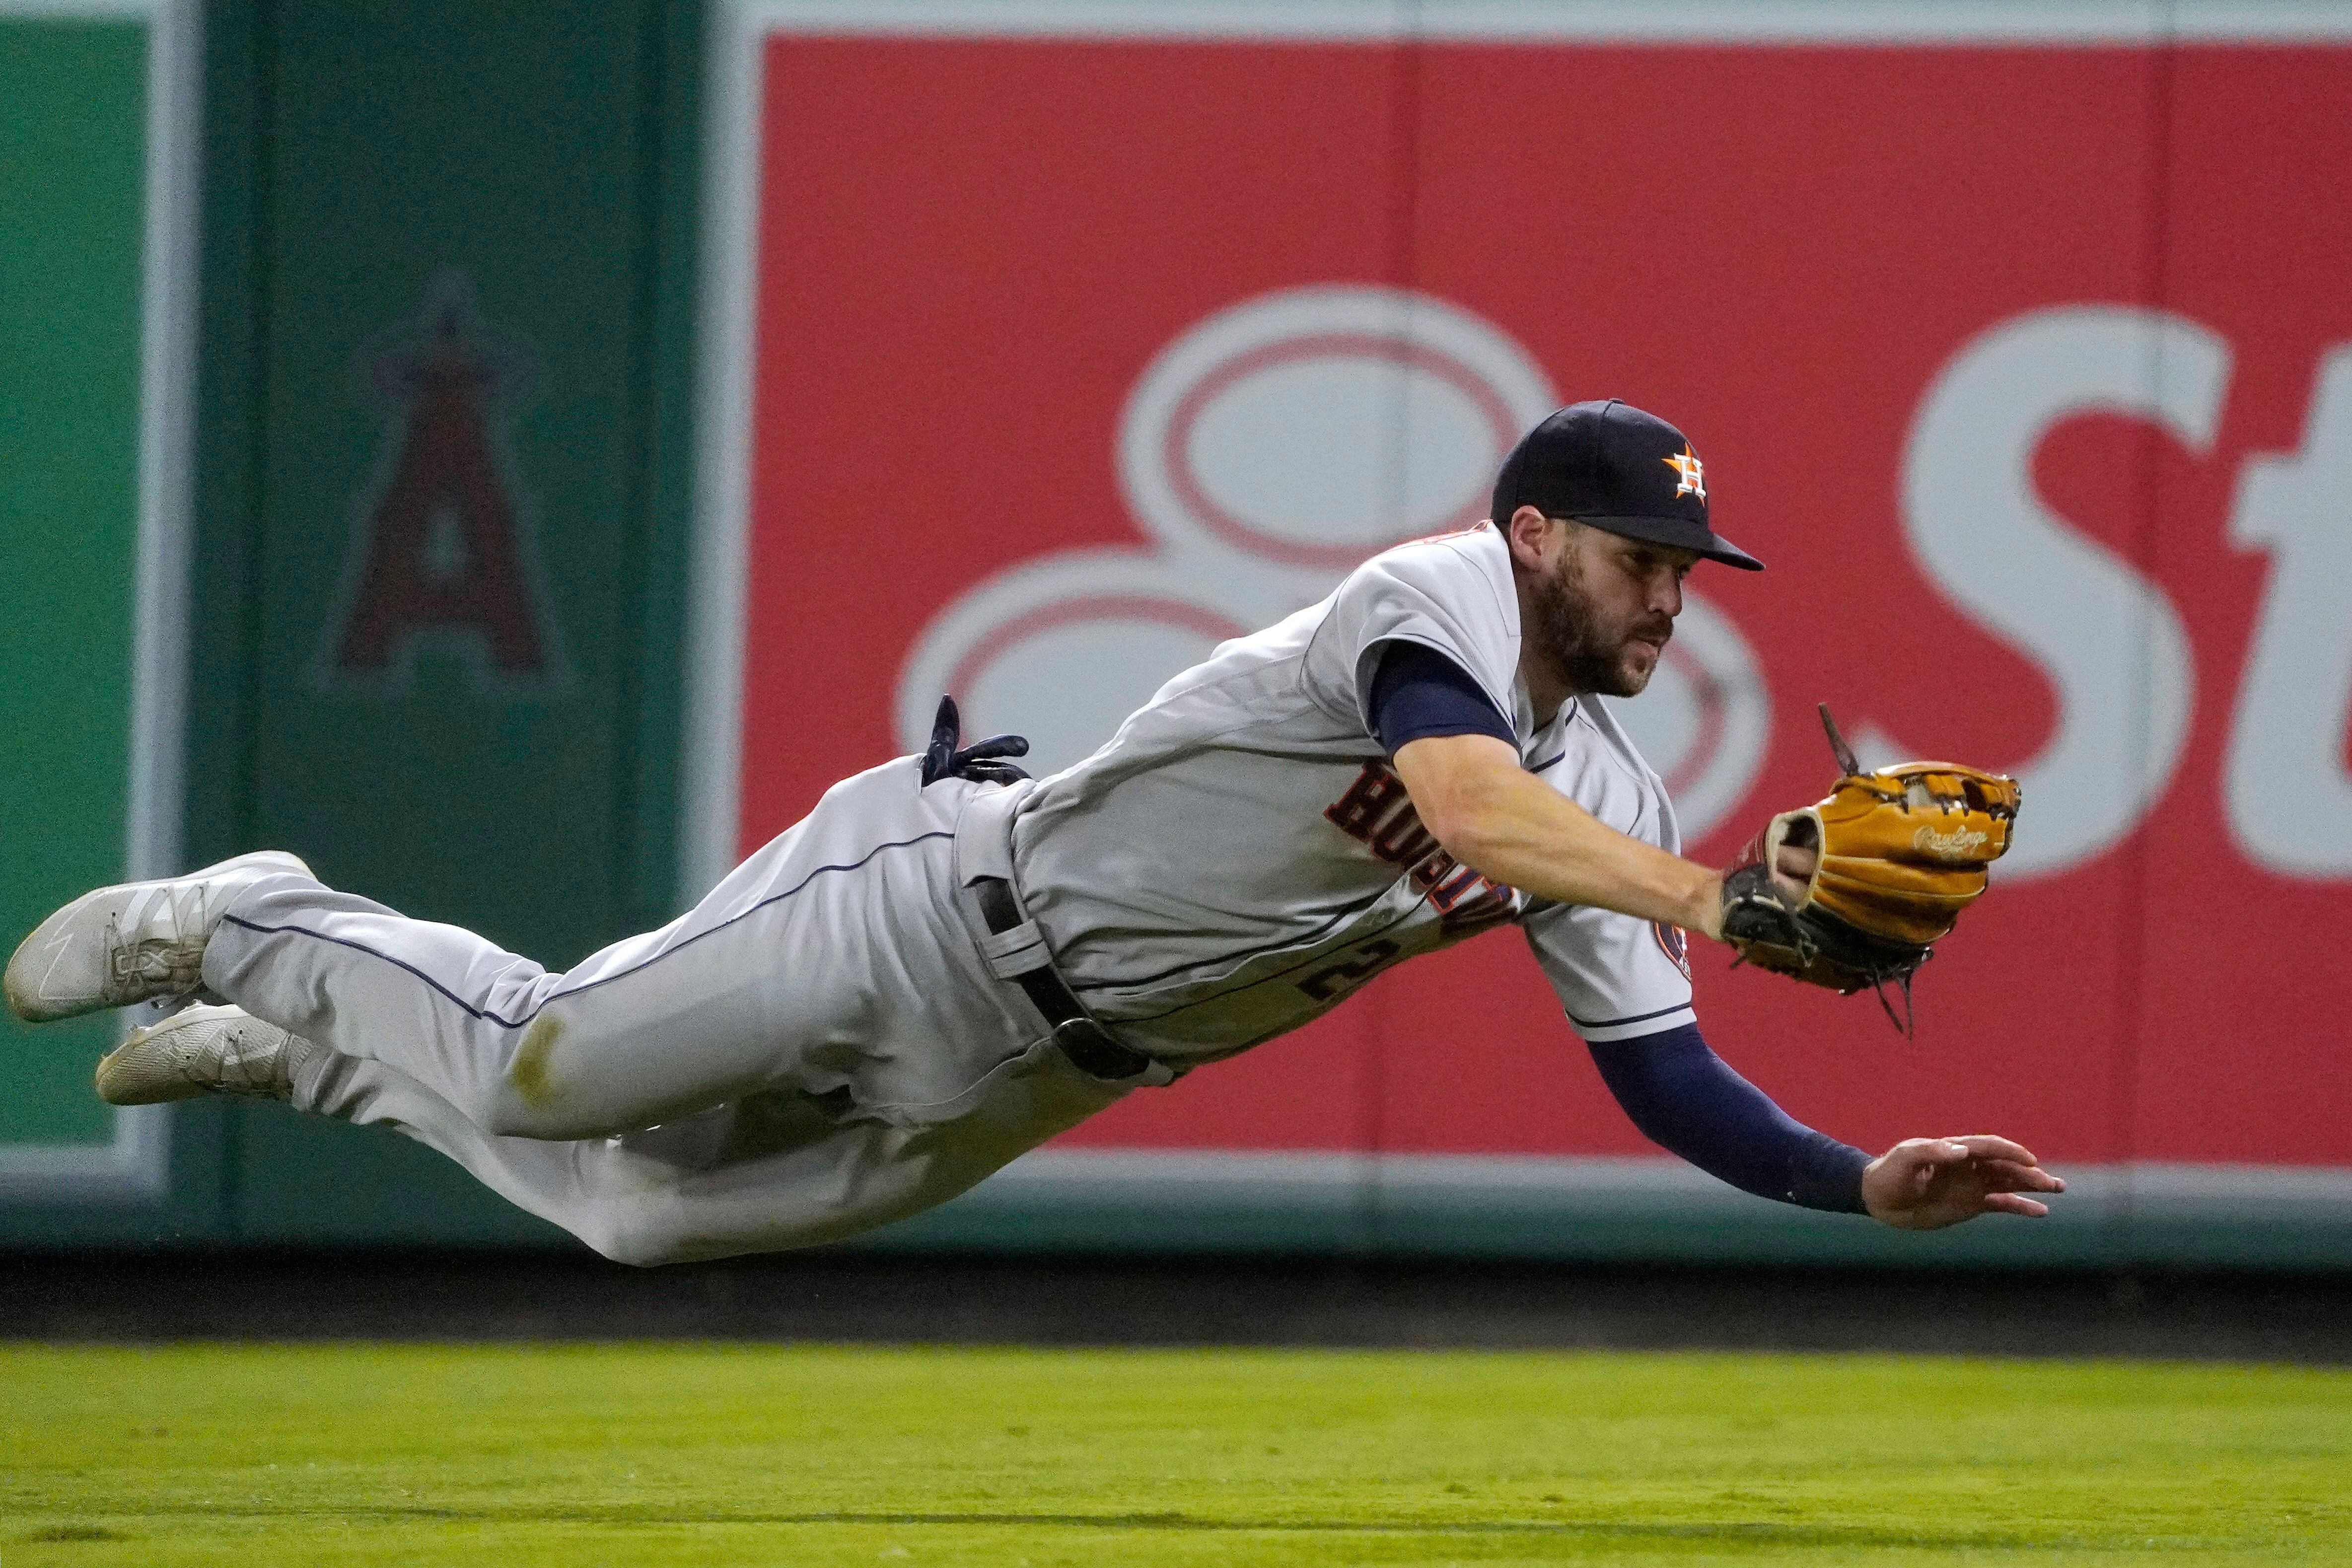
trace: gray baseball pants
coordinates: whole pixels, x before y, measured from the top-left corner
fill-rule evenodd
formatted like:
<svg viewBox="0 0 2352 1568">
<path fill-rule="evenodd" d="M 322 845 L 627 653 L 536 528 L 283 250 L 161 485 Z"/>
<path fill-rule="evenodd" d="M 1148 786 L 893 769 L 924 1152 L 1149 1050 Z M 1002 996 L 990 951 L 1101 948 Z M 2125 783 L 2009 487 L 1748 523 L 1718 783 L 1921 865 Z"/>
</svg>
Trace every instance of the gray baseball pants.
<svg viewBox="0 0 2352 1568">
<path fill-rule="evenodd" d="M 642 1266 L 832 1241 L 936 1205 L 1157 1075 L 1117 1084 L 1086 1076 L 1066 1059 L 1022 991 L 990 966 L 998 949 L 965 886 L 974 875 L 1010 875 L 1004 790 L 953 779 L 921 788 L 917 758 L 902 758 L 835 785 L 808 816 L 754 854 L 686 916 L 555 973 L 457 927 L 415 920 L 298 875 L 266 879 L 228 910 L 206 949 L 203 975 L 210 989 L 252 1014 L 329 1048 L 294 1087 L 297 1109 L 396 1129 L 446 1154 L 516 1205 L 564 1228 L 609 1258 Z"/>
</svg>

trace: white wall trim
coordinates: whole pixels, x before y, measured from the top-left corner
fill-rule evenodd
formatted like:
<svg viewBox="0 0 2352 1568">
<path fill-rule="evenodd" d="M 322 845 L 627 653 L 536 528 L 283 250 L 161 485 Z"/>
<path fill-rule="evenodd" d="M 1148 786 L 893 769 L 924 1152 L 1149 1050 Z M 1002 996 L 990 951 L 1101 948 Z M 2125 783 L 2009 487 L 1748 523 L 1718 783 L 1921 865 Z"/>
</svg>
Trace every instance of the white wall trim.
<svg viewBox="0 0 2352 1568">
<path fill-rule="evenodd" d="M 139 517 L 135 643 L 125 868 L 132 878 L 158 877 L 181 870 L 193 537 L 194 415 L 201 230 L 199 149 L 202 81 L 201 8 L 196 0 L 161 0 L 152 23 L 147 77 L 147 177 L 142 285 L 142 416 L 137 485 Z"/>
<path fill-rule="evenodd" d="M 0 1144 L 0 1203 L 69 1202 L 79 1207 L 151 1203 L 165 1195 L 168 1186 L 171 1118 L 168 1106 L 147 1106 L 116 1110 L 112 1116 L 113 1133 L 110 1142 L 73 1144 Z"/>
<path fill-rule="evenodd" d="M 971 1196 L 984 1203 L 1063 1205 L 1076 1202 L 1184 1210 L 1210 1203 L 1265 1207 L 1399 1206 L 1440 1204 L 1511 1208 L 1536 1205 L 1622 1216 L 1669 1213 L 1685 1221 L 1756 1216 L 1763 1202 L 1669 1157 L 1569 1157 L 1199 1151 L 1102 1151 L 1046 1149 L 1029 1153 L 982 1183 Z M 2313 1222 L 2352 1226 L 2352 1168 L 2153 1162 L 2105 1164 L 2055 1161 L 2070 1189 L 2053 1202 L 2053 1218 L 2062 1222 L 2104 1222 L 2125 1215 L 2139 1222 Z"/>
<path fill-rule="evenodd" d="M 195 390 L 202 227 L 203 6 L 199 0 L 153 0 L 147 65 L 147 186 L 142 264 L 142 421 L 138 485 L 140 512 L 136 643 L 125 854 L 126 874 L 137 879 L 182 871 L 194 517 Z M 117 1110 L 115 1144 L 123 1173 L 137 1196 L 161 1197 L 168 1188 L 171 1117 L 159 1107 L 143 1112 Z"/>
<path fill-rule="evenodd" d="M 681 905 L 690 905 L 733 868 L 740 818 L 741 724 L 749 574 L 751 426 L 753 381 L 763 31 L 740 4 L 714 5 L 707 24 L 701 247 L 698 258 L 700 394 L 696 424 L 696 503 L 689 572 L 679 863 Z"/>
</svg>

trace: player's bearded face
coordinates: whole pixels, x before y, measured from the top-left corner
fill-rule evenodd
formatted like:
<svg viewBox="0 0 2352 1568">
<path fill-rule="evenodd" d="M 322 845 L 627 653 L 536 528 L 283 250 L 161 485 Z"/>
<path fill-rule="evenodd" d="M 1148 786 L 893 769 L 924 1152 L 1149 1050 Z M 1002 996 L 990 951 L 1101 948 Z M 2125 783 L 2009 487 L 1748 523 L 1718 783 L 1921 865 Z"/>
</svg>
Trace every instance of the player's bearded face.
<svg viewBox="0 0 2352 1568">
<path fill-rule="evenodd" d="M 1674 615 L 1679 610 L 1679 591 L 1674 595 L 1673 609 L 1664 608 L 1640 576 L 1623 567 L 1611 548 L 1588 549 L 1594 536 L 1588 534 L 1563 552 L 1555 569 L 1534 579 L 1530 599 L 1532 637 L 1569 691 L 1622 697 L 1636 696 L 1645 688 L 1673 632 Z"/>
</svg>

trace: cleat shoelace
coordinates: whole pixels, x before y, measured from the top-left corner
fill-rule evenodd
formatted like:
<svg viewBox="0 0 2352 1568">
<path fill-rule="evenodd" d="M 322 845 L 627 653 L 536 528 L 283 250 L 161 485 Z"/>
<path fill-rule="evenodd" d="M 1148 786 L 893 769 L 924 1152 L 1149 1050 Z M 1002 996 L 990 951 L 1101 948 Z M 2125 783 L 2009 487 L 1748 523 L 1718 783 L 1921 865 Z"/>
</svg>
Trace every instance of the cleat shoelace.
<svg viewBox="0 0 2352 1568">
<path fill-rule="evenodd" d="M 271 1047 L 246 1049 L 245 1031 L 233 1027 L 224 1030 L 214 1072 L 201 1071 L 207 1050 L 203 1039 L 190 1039 L 175 1046 L 173 1054 L 176 1067 L 190 1081 L 223 1093 L 265 1098 L 283 1098 L 284 1089 L 276 1080 L 282 1052 Z"/>
<path fill-rule="evenodd" d="M 162 909 L 152 910 L 145 900 L 134 903 L 109 926 L 107 943 L 108 999 L 118 1004 L 152 994 L 156 987 L 164 987 L 181 1000 L 200 989 L 207 890 L 201 883 L 167 886 L 148 897 L 161 899 Z"/>
</svg>

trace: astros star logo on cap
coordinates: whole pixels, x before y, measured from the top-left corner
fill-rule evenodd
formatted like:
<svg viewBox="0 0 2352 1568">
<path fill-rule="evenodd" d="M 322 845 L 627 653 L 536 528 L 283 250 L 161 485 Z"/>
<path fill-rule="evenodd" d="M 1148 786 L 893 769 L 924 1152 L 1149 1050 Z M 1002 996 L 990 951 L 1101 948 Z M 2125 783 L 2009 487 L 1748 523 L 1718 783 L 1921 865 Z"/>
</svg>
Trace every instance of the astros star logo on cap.
<svg viewBox="0 0 2352 1568">
<path fill-rule="evenodd" d="M 1688 493 L 1696 493 L 1703 502 L 1706 498 L 1703 476 L 1703 466 L 1686 442 L 1681 453 L 1662 458 L 1661 461 L 1676 470 L 1680 481 L 1675 493 L 1677 497 Z"/>
</svg>

